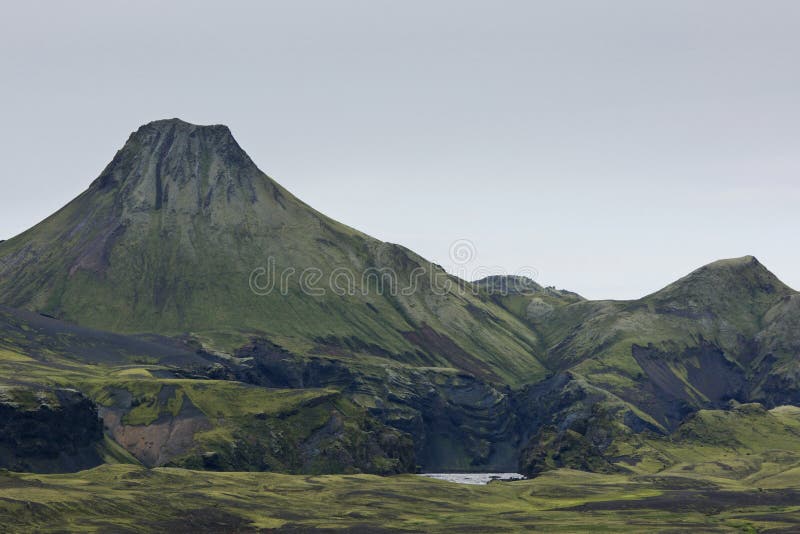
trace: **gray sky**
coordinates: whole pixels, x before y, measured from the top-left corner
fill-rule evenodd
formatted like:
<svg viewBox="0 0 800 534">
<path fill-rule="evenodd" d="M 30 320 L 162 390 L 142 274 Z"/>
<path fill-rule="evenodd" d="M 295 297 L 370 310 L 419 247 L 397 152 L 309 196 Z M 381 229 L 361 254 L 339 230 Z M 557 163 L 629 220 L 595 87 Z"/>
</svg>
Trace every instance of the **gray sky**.
<svg viewBox="0 0 800 534">
<path fill-rule="evenodd" d="M 478 250 L 473 262 L 461 268 L 467 273 L 480 265 L 537 269 L 539 282 L 572 289 L 594 299 L 639 297 L 714 259 L 754 254 L 788 284 L 800 289 L 800 1 L 767 1 L 446 1 L 128 2 L 4 2 L 0 19 L 0 158 L 0 239 L 8 238 L 41 220 L 85 189 L 139 124 L 175 116 L 194 123 L 226 123 L 260 168 L 318 210 L 381 239 L 400 243 L 453 270 L 449 247 L 455 239 L 470 239 Z"/>
</svg>

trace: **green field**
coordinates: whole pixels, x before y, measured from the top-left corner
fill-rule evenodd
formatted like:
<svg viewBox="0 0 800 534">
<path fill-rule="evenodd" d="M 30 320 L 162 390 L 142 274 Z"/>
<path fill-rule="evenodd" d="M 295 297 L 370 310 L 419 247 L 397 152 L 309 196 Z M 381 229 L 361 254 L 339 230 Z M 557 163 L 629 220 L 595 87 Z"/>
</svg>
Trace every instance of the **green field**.
<svg viewBox="0 0 800 534">
<path fill-rule="evenodd" d="M 386 477 L 362 475 L 301 476 L 266 473 L 217 473 L 168 468 L 147 469 L 128 465 L 106 465 L 87 471 L 67 475 L 0 474 L 0 517 L 6 529 L 16 532 L 109 532 L 190 531 L 245 532 L 261 530 L 284 532 L 593 532 L 712 531 L 727 532 L 790 531 L 800 527 L 800 491 L 788 488 L 800 482 L 800 469 L 791 475 L 771 479 L 770 487 L 755 491 L 723 486 L 670 474 L 657 477 L 590 474 L 568 470 L 553 471 L 533 480 L 469 486 L 405 475 Z"/>
</svg>

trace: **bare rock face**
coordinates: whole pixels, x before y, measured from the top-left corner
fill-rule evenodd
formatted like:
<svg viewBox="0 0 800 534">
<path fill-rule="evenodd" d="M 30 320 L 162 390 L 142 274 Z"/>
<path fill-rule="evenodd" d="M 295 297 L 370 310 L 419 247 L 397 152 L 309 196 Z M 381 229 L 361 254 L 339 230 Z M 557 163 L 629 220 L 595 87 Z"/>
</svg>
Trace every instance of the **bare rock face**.
<svg viewBox="0 0 800 534">
<path fill-rule="evenodd" d="M 17 388 L 8 388 L 0 392 L 0 467 L 17 471 L 52 472 L 64 472 L 77 471 L 100 465 L 103 461 L 97 449 L 103 439 L 103 429 L 96 405 L 77 391 L 64 389 L 48 390 L 37 390 Z"/>
<path fill-rule="evenodd" d="M 118 391 L 113 405 L 101 408 L 100 412 L 104 425 L 111 437 L 145 466 L 150 467 L 165 465 L 173 459 L 189 452 L 195 445 L 194 437 L 196 433 L 210 430 L 212 425 L 207 416 L 191 403 L 190 399 L 182 399 L 180 410 L 175 414 L 163 413 L 153 421 L 143 424 L 130 424 L 125 421 L 125 417 L 132 409 L 132 396 L 124 391 Z M 164 386 L 157 397 L 164 402 L 176 393 L 173 386 Z"/>
<path fill-rule="evenodd" d="M 361 399 L 369 399 L 368 412 L 382 423 L 400 431 L 401 435 L 413 438 L 413 455 L 421 470 L 503 470 L 516 469 L 516 452 L 520 439 L 519 419 L 514 412 L 511 391 L 489 384 L 465 373 L 440 374 L 432 370 L 396 369 L 364 373 L 352 370 L 339 361 L 318 357 L 304 358 L 263 340 L 255 340 L 236 354 L 246 360 L 236 375 L 242 381 L 269 387 L 290 388 L 307 388 L 334 387 Z"/>
</svg>

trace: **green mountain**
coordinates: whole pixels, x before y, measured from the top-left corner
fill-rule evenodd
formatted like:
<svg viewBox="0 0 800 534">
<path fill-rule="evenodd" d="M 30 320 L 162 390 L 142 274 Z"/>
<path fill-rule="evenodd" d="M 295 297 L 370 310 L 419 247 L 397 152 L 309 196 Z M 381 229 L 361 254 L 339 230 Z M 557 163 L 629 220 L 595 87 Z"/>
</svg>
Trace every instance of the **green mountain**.
<svg viewBox="0 0 800 534">
<path fill-rule="evenodd" d="M 168 339 L 190 353 L 201 351 L 209 363 L 197 374 L 198 362 L 163 360 L 161 346 L 140 351 L 140 364 L 191 366 L 196 377 L 218 378 L 217 364 L 225 367 L 225 377 L 260 386 L 307 389 L 338 388 L 362 410 L 414 438 L 417 462 L 424 466 L 468 469 L 516 466 L 516 423 L 507 386 L 538 381 L 548 373 L 536 356 L 540 344 L 534 332 L 515 316 L 493 302 L 487 292 L 447 275 L 442 269 L 400 246 L 381 242 L 334 221 L 307 206 L 259 170 L 223 126 L 196 126 L 175 119 L 146 124 L 133 134 L 88 190 L 42 223 L 0 245 L 0 305 L 40 313 L 93 331 L 70 333 L 80 348 L 92 345 L 98 331 L 126 336 L 113 342 L 128 348 L 133 340 Z M 47 331 L 17 350 L 37 352 L 37 345 L 64 347 L 60 335 Z M 112 366 L 137 362 L 105 359 L 99 363 Z M 79 350 L 80 361 L 92 360 Z"/>
<path fill-rule="evenodd" d="M 380 241 L 338 223 L 311 209 L 259 170 L 224 126 L 197 126 L 176 119 L 153 122 L 138 129 L 86 191 L 55 214 L 23 234 L 0 244 L 0 304 L 41 312 L 80 325 L 116 332 L 190 335 L 208 347 L 230 353 L 255 337 L 265 338 L 296 353 L 357 352 L 419 366 L 461 369 L 491 381 L 519 384 L 540 378 L 547 372 L 535 356 L 536 336 L 513 316 L 470 291 L 458 291 L 459 281 L 405 248 Z"/>
<path fill-rule="evenodd" d="M 196 126 L 174 119 L 150 123 L 138 129 L 86 191 L 45 221 L 0 245 L 0 406 L 10 422 L 0 443 L 0 467 L 28 466 L 30 470 L 71 470 L 110 461 L 222 470 L 269 470 L 299 473 L 348 472 L 396 473 L 415 470 L 520 470 L 531 476 L 562 467 L 605 473 L 651 473 L 650 468 L 671 469 L 678 463 L 668 443 L 703 446 L 714 455 L 714 433 L 700 431 L 698 421 L 728 421 L 743 441 L 748 441 L 745 425 L 779 428 L 780 405 L 800 405 L 800 297 L 752 257 L 718 261 L 697 270 L 652 295 L 632 301 L 590 301 L 573 292 L 542 286 L 526 278 L 493 276 L 468 284 L 403 247 L 379 241 L 314 211 L 259 170 L 224 126 Z M 54 412 L 79 424 L 56 438 L 45 430 Z M 72 443 L 71 454 L 36 445 L 56 440 Z M 738 448 L 766 454 L 762 443 L 747 442 Z M 22 437 L 22 428 L 39 429 Z"/>
<path fill-rule="evenodd" d="M 752 256 L 719 261 L 703 267 L 652 295 L 633 301 L 580 302 L 556 308 L 544 319 L 529 319 L 532 325 L 549 346 L 544 361 L 557 377 L 529 388 L 541 397 L 537 417 L 543 422 L 529 444 L 526 468 L 532 473 L 553 463 L 545 458 L 554 447 L 580 450 L 579 458 L 596 457 L 595 464 L 582 466 L 592 469 L 610 469 L 614 440 L 643 431 L 667 434 L 675 430 L 688 416 L 702 409 L 725 409 L 730 401 L 763 403 L 769 407 L 798 403 L 797 363 L 800 352 L 794 327 L 798 322 L 797 293 L 780 281 Z"/>
</svg>

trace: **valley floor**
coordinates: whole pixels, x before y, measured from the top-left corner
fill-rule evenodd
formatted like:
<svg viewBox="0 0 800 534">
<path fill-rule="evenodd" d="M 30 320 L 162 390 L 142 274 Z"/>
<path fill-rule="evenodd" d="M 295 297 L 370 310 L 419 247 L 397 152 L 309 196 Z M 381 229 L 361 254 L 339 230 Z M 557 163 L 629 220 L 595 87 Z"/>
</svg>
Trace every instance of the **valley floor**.
<svg viewBox="0 0 800 534">
<path fill-rule="evenodd" d="M 0 522 L 8 532 L 155 532 L 376 532 L 623 532 L 683 531 L 694 532 L 797 532 L 800 527 L 800 469 L 762 478 L 756 485 L 728 479 L 669 473 L 658 475 L 600 475 L 568 470 L 551 471 L 535 479 L 478 486 L 462 485 L 410 475 L 383 477 L 368 475 L 303 476 L 268 473 L 211 472 L 169 468 L 150 469 L 117 463 L 71 474 L 38 474 L 0 473 Z"/>
</svg>

